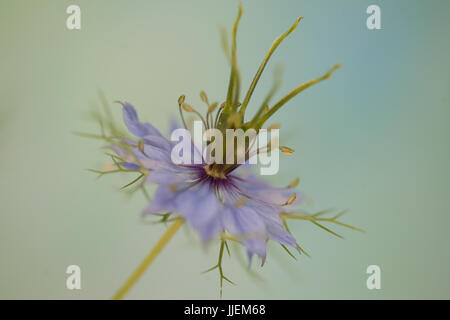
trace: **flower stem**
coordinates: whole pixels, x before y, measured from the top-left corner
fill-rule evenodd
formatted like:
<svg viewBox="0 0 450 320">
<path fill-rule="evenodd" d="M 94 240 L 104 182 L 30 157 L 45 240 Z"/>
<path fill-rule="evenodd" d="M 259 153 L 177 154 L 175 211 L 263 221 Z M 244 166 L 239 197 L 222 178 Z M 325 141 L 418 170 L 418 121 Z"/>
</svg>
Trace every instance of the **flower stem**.
<svg viewBox="0 0 450 320">
<path fill-rule="evenodd" d="M 145 271 L 155 259 L 169 241 L 175 234 L 183 224 L 185 220 L 177 219 L 171 224 L 163 236 L 159 240 L 142 262 L 116 294 L 113 298 L 113 300 L 118 300 L 122 299 L 125 295 L 139 279 Z"/>
</svg>

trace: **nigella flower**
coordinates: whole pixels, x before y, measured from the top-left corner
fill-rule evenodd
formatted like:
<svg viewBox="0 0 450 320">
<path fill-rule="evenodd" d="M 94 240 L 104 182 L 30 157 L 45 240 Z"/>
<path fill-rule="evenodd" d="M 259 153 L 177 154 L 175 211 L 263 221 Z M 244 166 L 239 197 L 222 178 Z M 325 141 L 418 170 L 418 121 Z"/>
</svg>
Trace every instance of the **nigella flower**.
<svg viewBox="0 0 450 320">
<path fill-rule="evenodd" d="M 280 214 L 288 212 L 286 207 L 292 204 L 296 197 L 294 188 L 275 188 L 249 173 L 242 175 L 236 166 L 214 168 L 214 164 L 206 164 L 203 159 L 201 164 L 183 165 L 172 164 L 171 153 L 174 143 L 164 138 L 157 129 L 150 124 L 140 122 L 133 106 L 126 102 L 122 102 L 123 108 L 123 117 L 129 131 L 137 137 L 141 143 L 128 141 L 134 155 L 120 165 L 128 168 L 148 170 L 146 181 L 158 184 L 158 188 L 144 214 L 158 214 L 164 212 L 172 212 L 180 214 L 199 234 L 204 242 L 211 240 L 222 233 L 226 233 L 239 240 L 246 248 L 250 260 L 255 253 L 264 261 L 266 257 L 266 242 L 270 239 L 286 246 L 297 248 L 296 240 L 284 227 Z M 127 151 L 119 147 L 113 147 L 119 156 L 126 158 Z"/>
<path fill-rule="evenodd" d="M 115 172 L 137 172 L 139 176 L 124 187 L 136 186 L 144 191 L 147 183 L 157 184 L 157 188 L 148 205 L 143 211 L 143 215 L 159 215 L 164 222 L 173 221 L 167 232 L 117 295 L 119 299 L 125 294 L 162 249 L 171 237 L 184 222 L 197 231 L 203 243 L 219 238 L 221 243 L 218 264 L 207 271 L 218 268 L 220 275 L 220 293 L 223 280 L 231 282 L 223 273 L 221 262 L 224 249 L 229 252 L 227 241 L 236 241 L 245 247 L 250 263 L 254 255 L 259 256 L 263 265 L 266 258 L 267 241 L 277 242 L 292 256 L 289 247 L 306 254 L 289 230 L 286 219 L 307 220 L 339 237 L 341 236 L 320 223 L 326 221 L 356 229 L 337 220 L 342 213 L 330 218 L 323 218 L 328 211 L 308 214 L 295 208 L 301 204 L 302 198 L 295 189 L 300 179 L 295 179 L 287 187 L 281 188 L 274 187 L 250 172 L 248 161 L 251 156 L 250 145 L 246 145 L 244 163 L 211 163 L 206 161 L 191 140 L 183 140 L 183 143 L 191 144 L 189 149 L 193 153 L 200 153 L 201 162 L 186 164 L 175 163 L 172 158 L 172 153 L 175 143 L 162 135 L 152 124 L 141 121 L 134 107 L 129 102 L 121 102 L 124 122 L 133 139 L 119 132 L 110 119 L 106 121 L 98 117 L 103 129 L 100 137 L 108 142 L 108 146 L 115 154 L 109 154 L 113 162 L 112 170 L 100 171 L 92 170 L 102 175 Z M 183 114 L 190 113 L 199 117 L 206 129 L 214 128 L 224 133 L 228 129 L 254 129 L 258 134 L 270 117 L 292 98 L 305 89 L 329 77 L 340 65 L 335 65 L 323 76 L 300 85 L 270 107 L 271 98 L 278 87 L 278 80 L 258 110 L 249 120 L 246 116 L 246 110 L 261 74 L 275 49 L 297 26 L 301 18 L 297 19 L 290 29 L 275 40 L 271 46 L 241 103 L 240 90 L 240 80 L 236 54 L 236 34 L 242 11 L 239 7 L 239 13 L 233 27 L 231 51 L 224 47 L 231 66 L 230 78 L 225 101 L 219 105 L 218 101 L 210 103 L 205 93 L 201 92 L 201 99 L 207 106 L 205 116 L 186 103 L 184 94 L 178 100 L 179 110 L 184 128 L 189 127 Z M 294 151 L 286 146 L 276 148 L 269 144 L 264 148 L 259 148 L 257 152 L 281 152 L 289 155 Z M 107 136 L 104 132 L 105 122 L 112 134 Z M 269 129 L 277 128 L 279 125 L 270 125 Z M 173 125 L 172 130 L 178 127 Z"/>
</svg>

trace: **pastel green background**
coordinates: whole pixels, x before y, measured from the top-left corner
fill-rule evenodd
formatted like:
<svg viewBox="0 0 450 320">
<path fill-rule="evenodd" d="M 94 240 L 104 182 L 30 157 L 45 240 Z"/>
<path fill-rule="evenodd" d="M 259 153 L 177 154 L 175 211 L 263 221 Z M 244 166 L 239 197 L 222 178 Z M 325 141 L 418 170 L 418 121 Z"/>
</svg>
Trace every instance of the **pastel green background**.
<svg viewBox="0 0 450 320">
<path fill-rule="evenodd" d="M 224 299 L 350 299 L 381 299 L 450 298 L 449 203 L 449 97 L 450 80 L 449 1 L 311 0 L 274 1 L 243 1 L 244 12 L 238 36 L 238 56 L 246 89 L 270 43 L 301 15 L 305 17 L 296 31 L 277 49 L 254 97 L 253 108 L 272 83 L 272 68 L 281 62 L 285 69 L 281 95 L 300 83 L 320 75 L 338 61 L 344 66 L 329 80 L 306 91 L 287 105 L 272 121 L 282 122 L 281 143 L 297 150 L 292 157 L 282 157 L 280 174 L 269 179 L 282 186 L 299 175 L 301 189 L 309 198 L 304 208 L 312 211 L 326 208 L 351 209 L 343 221 L 364 228 L 366 235 L 337 228 L 347 239 L 340 240 L 305 222 L 290 223 L 298 242 L 311 253 L 312 259 L 302 256 L 295 262 L 279 247 L 271 243 L 265 267 L 252 266 L 265 281 L 257 281 L 239 264 L 232 247 L 233 259 L 224 258 L 225 274 L 237 283 L 236 287 L 225 284 Z M 229 71 L 220 47 L 218 25 L 232 26 L 237 10 L 236 1 L 62 1 L 0 0 L 0 154 L 0 299 L 109 299 L 164 232 L 164 226 L 141 223 L 140 212 L 147 203 L 140 193 L 130 199 L 116 189 L 131 179 L 127 176 L 105 177 L 99 180 L 85 168 L 100 168 L 105 159 L 100 142 L 73 136 L 72 131 L 99 132 L 86 116 L 91 107 L 99 104 L 97 89 L 102 89 L 109 100 L 128 100 L 136 106 L 142 118 L 166 131 L 169 117 L 177 114 L 177 97 L 183 92 L 191 103 L 199 105 L 198 93 L 204 89 L 212 99 L 224 100 Z M 218 243 L 203 247 L 194 233 L 184 227 L 126 298 L 143 299 L 218 298 L 218 273 L 199 274 L 217 262 Z M 365 25 L 367 7 L 370 3 L 382 6 L 382 30 L 369 31 Z M 66 30 L 66 7 L 72 3 L 81 6 L 82 30 Z M 67 290 L 65 269 L 73 263 L 82 269 L 82 290 Z M 367 265 L 380 265 L 382 273 L 382 290 L 366 289 Z M 112 105 L 116 119 L 120 122 L 120 107 Z"/>
</svg>

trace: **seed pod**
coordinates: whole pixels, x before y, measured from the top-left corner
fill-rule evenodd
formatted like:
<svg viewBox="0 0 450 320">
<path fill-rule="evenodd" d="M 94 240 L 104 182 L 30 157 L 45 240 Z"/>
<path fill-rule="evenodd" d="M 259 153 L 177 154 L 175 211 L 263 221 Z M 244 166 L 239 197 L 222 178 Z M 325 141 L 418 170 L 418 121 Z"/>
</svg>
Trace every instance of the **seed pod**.
<svg viewBox="0 0 450 320">
<path fill-rule="evenodd" d="M 230 125 L 234 125 L 235 128 L 239 128 L 241 124 L 242 123 L 241 118 L 239 113 L 235 113 L 231 115 L 230 115 L 228 119 L 227 120 L 227 124 Z"/>
</svg>

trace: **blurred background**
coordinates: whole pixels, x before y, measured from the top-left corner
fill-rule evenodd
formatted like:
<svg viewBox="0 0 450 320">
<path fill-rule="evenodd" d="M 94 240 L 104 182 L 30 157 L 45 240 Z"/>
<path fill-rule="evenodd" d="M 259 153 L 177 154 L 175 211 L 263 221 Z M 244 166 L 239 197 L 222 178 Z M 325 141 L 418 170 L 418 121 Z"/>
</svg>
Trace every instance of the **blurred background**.
<svg viewBox="0 0 450 320">
<path fill-rule="evenodd" d="M 307 90 L 286 105 L 273 120 L 281 123 L 281 143 L 297 150 L 291 157 L 281 156 L 280 173 L 269 180 L 283 187 L 297 176 L 301 178 L 300 188 L 308 198 L 303 208 L 314 212 L 325 208 L 350 209 L 343 221 L 367 230 L 365 234 L 334 227 L 346 240 L 338 239 L 307 222 L 294 221 L 289 224 L 299 243 L 311 254 L 311 259 L 301 255 L 296 262 L 272 242 L 265 267 L 252 266 L 262 280 L 249 273 L 238 257 L 244 253 L 232 247 L 232 258 L 224 257 L 224 273 L 238 285 L 225 285 L 223 299 L 382 299 L 450 299 L 449 203 L 449 90 L 450 78 L 449 1 L 303 0 L 268 1 L 244 0 L 238 39 L 238 60 L 246 89 L 272 41 L 292 24 L 297 16 L 305 16 L 298 29 L 285 40 L 274 55 L 253 97 L 253 109 L 261 102 L 272 83 L 272 71 L 279 63 L 285 68 L 279 97 L 300 83 L 323 74 L 336 62 L 344 64 L 332 78 Z M 99 133 L 98 125 L 89 121 L 89 111 L 100 106 L 98 91 L 102 89 L 108 101 L 127 100 L 135 105 L 141 117 L 165 131 L 171 116 L 177 116 L 177 97 L 183 92 L 190 103 L 200 106 L 199 92 L 204 89 L 211 100 L 223 101 L 230 71 L 220 46 L 219 26 L 226 26 L 229 31 L 237 13 L 238 1 L 171 1 L 3 0 L 0 5 L 0 151 L 0 299 L 110 299 L 166 229 L 164 225 L 143 224 L 139 216 L 147 201 L 139 192 L 131 198 L 117 189 L 133 177 L 124 175 L 106 176 L 98 180 L 86 168 L 101 168 L 105 160 L 102 141 L 85 139 L 72 134 L 76 131 Z M 199 274 L 217 262 L 218 242 L 203 247 L 193 232 L 184 226 L 126 298 L 138 299 L 218 299 L 219 278 L 217 272 Z M 82 290 L 66 290 L 66 267 L 72 264 L 80 265 Z M 81 30 L 66 29 L 66 8 L 73 3 L 81 7 Z M 381 7 L 381 30 L 366 29 L 366 8 L 373 3 Z M 366 289 L 366 267 L 375 264 L 381 267 L 381 290 Z M 121 108 L 113 104 L 113 114 L 121 125 Z"/>
</svg>

